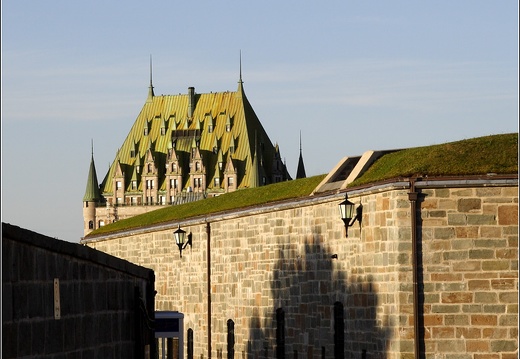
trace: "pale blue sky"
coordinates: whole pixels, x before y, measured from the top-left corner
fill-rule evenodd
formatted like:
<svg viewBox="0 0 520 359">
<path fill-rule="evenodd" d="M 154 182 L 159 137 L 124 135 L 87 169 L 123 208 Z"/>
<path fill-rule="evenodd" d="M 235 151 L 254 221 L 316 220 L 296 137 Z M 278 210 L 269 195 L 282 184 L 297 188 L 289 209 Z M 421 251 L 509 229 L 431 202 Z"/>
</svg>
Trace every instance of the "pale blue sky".
<svg viewBox="0 0 520 359">
<path fill-rule="evenodd" d="M 190 85 L 199 93 L 236 90 L 239 73 L 239 53 L 242 52 L 242 72 L 246 94 L 272 141 L 278 143 L 291 175 L 295 175 L 298 159 L 300 130 L 303 144 L 303 155 L 308 176 L 328 173 L 344 155 L 359 155 L 368 150 L 414 147 L 448 142 L 493 134 L 518 132 L 518 0 L 482 1 L 237 1 L 47 1 L 10 0 L 2 2 L 2 221 L 75 243 L 83 234 L 82 203 L 91 155 L 91 139 L 94 143 L 94 157 L 100 183 L 146 99 L 149 80 L 149 56 L 153 55 L 153 81 L 156 95 L 185 93 Z"/>
</svg>

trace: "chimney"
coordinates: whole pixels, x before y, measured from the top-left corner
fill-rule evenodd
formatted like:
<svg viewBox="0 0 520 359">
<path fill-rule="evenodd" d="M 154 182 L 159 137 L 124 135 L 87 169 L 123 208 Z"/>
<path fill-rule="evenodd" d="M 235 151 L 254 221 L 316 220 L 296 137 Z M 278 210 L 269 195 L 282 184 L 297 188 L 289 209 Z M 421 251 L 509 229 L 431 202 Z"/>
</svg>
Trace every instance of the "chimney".
<svg viewBox="0 0 520 359">
<path fill-rule="evenodd" d="M 188 117 L 191 118 L 193 117 L 193 113 L 195 108 L 195 94 L 194 87 L 189 87 L 188 90 Z"/>
</svg>

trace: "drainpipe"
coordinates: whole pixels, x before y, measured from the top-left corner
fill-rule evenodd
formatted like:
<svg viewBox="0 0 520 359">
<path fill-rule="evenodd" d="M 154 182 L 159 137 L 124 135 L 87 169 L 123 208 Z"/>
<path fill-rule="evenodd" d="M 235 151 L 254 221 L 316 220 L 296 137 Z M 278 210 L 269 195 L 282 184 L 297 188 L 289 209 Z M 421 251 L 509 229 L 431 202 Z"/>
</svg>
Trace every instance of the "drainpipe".
<svg viewBox="0 0 520 359">
<path fill-rule="evenodd" d="M 419 302 L 418 273 L 417 228 L 417 220 L 416 216 L 418 193 L 415 188 L 415 178 L 409 179 L 410 185 L 408 196 L 411 206 L 411 219 L 412 253 L 412 262 L 413 284 L 413 305 L 414 327 L 414 358 L 420 358 L 420 333 Z"/>
<path fill-rule="evenodd" d="M 211 359 L 211 268 L 211 244 L 210 246 L 211 238 L 211 231 L 210 222 L 206 222 L 207 242 L 207 290 L 208 312 L 207 310 L 208 332 L 207 336 L 208 338 L 208 359 Z"/>
</svg>

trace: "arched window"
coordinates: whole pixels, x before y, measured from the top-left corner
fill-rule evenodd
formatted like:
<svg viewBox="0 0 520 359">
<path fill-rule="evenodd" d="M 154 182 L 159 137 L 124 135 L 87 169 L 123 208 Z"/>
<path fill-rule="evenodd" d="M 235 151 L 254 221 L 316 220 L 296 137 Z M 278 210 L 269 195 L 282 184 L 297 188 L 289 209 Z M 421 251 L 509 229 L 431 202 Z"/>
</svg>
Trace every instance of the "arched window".
<svg viewBox="0 0 520 359">
<path fill-rule="evenodd" d="M 233 320 L 229 319 L 227 322 L 227 358 L 229 359 L 233 359 L 234 357 L 234 349 L 235 341 L 234 328 L 234 324 L 235 324 Z"/>
<path fill-rule="evenodd" d="M 189 328 L 187 332 L 187 359 L 191 359 L 195 358 L 193 356 L 193 329 Z"/>
<path fill-rule="evenodd" d="M 278 308 L 276 311 L 276 359 L 285 359 L 285 337 L 284 333 L 285 329 L 285 314 L 283 308 Z"/>
<path fill-rule="evenodd" d="M 335 302 L 334 305 L 334 355 L 334 359 L 344 359 L 344 308 L 342 302 Z"/>
<path fill-rule="evenodd" d="M 94 223 L 91 219 L 91 221 L 89 221 L 88 225 L 89 229 L 93 229 L 94 227 Z"/>
</svg>

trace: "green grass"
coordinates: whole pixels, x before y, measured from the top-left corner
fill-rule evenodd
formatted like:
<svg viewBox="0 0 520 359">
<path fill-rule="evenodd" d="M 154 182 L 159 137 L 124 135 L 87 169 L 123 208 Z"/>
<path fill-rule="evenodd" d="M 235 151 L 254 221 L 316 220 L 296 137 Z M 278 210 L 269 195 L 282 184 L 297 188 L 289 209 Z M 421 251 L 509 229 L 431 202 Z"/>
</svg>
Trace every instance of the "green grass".
<svg viewBox="0 0 520 359">
<path fill-rule="evenodd" d="M 488 136 L 438 145 L 406 149 L 388 154 L 377 160 L 362 176 L 348 186 L 353 187 L 400 177 L 423 176 L 475 175 L 491 173 L 504 174 L 518 173 L 518 133 Z M 87 237 L 173 221 L 264 204 L 283 200 L 308 196 L 323 179 L 325 174 L 304 179 L 300 179 L 256 188 L 241 190 L 216 197 L 180 205 L 166 207 L 107 225 L 92 232 Z"/>
<path fill-rule="evenodd" d="M 399 177 L 424 176 L 473 175 L 492 173 L 503 174 L 518 173 L 518 133 L 510 134 L 487 136 L 443 144 L 423 147 L 411 148 L 391 153 L 380 158 L 361 176 L 350 184 L 349 187 L 368 184 Z"/>
<path fill-rule="evenodd" d="M 183 219 L 232 210 L 300 197 L 308 196 L 323 179 L 325 175 L 317 176 L 274 184 L 256 188 L 240 190 L 219 196 L 202 200 L 174 206 L 170 206 L 116 222 L 102 227 L 90 233 L 87 237 L 145 226 Z"/>
</svg>

